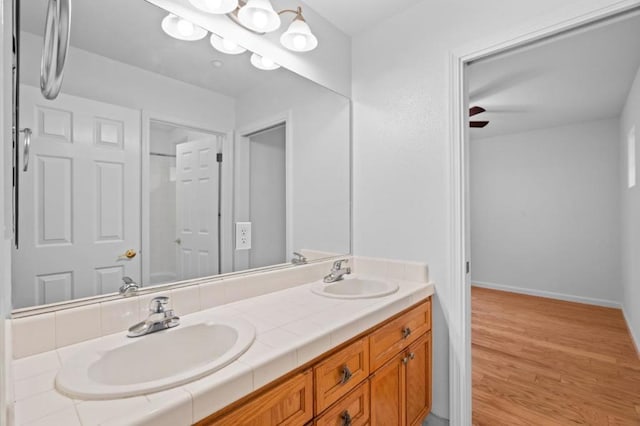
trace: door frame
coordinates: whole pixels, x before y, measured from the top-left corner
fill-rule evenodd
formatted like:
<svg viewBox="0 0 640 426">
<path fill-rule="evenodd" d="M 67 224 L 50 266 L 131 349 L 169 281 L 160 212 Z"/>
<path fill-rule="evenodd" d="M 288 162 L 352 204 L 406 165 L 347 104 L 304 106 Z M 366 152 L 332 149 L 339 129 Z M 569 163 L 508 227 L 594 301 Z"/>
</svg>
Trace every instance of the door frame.
<svg viewBox="0 0 640 426">
<path fill-rule="evenodd" d="M 223 157 L 222 170 L 222 177 L 223 181 L 221 198 L 223 201 L 230 200 L 221 206 L 222 224 L 221 228 L 222 250 L 221 256 L 222 260 L 221 267 L 223 273 L 232 272 L 230 268 L 233 261 L 231 256 L 225 255 L 232 246 L 233 196 L 233 154 L 233 131 L 222 131 L 211 128 L 209 123 L 190 121 L 175 117 L 170 115 L 146 110 L 142 110 L 141 119 L 142 142 L 141 147 L 141 198 L 140 202 L 141 222 L 141 246 L 139 252 L 141 256 L 141 285 L 146 286 L 150 285 L 150 257 L 146 255 L 150 245 L 150 182 L 150 144 L 151 126 L 153 122 L 171 125 L 195 131 L 223 137 L 222 150 Z"/>
<path fill-rule="evenodd" d="M 573 9 L 565 8 L 543 16 L 520 27 L 450 51 L 448 61 L 449 95 L 450 179 L 451 184 L 450 203 L 451 222 L 449 234 L 451 240 L 450 265 L 451 287 L 447 298 L 450 342 L 449 373 L 450 425 L 472 425 L 471 315 L 470 273 L 466 272 L 466 262 L 470 260 L 469 245 L 470 237 L 469 214 L 469 160 L 468 106 L 468 95 L 466 67 L 472 62 L 522 47 L 637 9 L 640 5 L 639 0 L 628 0 L 613 2 L 604 0 L 590 0 L 571 5 Z"/>
<path fill-rule="evenodd" d="M 249 135 L 283 124 L 285 125 L 285 234 L 285 250 L 288 256 L 292 255 L 293 249 L 293 227 L 294 223 L 293 206 L 293 179 L 294 175 L 293 168 L 293 115 L 292 110 L 286 110 L 265 118 L 248 123 L 239 128 L 236 133 L 237 137 L 233 143 L 239 143 Z M 233 250 L 235 256 L 237 253 Z"/>
</svg>

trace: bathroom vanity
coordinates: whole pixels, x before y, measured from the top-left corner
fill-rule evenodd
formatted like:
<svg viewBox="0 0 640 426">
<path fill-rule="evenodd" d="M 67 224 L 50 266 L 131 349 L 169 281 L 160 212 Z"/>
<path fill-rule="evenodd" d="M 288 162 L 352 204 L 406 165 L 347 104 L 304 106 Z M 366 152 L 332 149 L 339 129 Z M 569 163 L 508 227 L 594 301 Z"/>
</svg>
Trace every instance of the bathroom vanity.
<svg viewBox="0 0 640 426">
<path fill-rule="evenodd" d="M 290 424 L 295 425 L 309 424 L 322 425 L 420 425 L 430 410 L 431 404 L 431 366 L 432 352 L 431 323 L 431 297 L 324 354 L 263 389 L 253 393 L 228 407 L 197 423 L 198 426 L 251 424 L 268 425 Z"/>
<path fill-rule="evenodd" d="M 144 425 L 163 426 L 223 424 L 282 424 L 297 425 L 420 424 L 430 410 L 432 394 L 431 379 L 432 345 L 431 308 L 434 285 L 429 281 L 427 265 L 416 263 L 354 257 L 349 259 L 352 271 L 343 284 L 373 281 L 397 285 L 397 291 L 383 296 L 368 298 L 339 298 L 322 296 L 313 290 L 331 268 L 332 261 L 318 262 L 287 269 L 203 282 L 189 287 L 113 300 L 19 318 L 12 320 L 14 357 L 13 368 L 15 425 L 29 424 L 102 425 Z M 119 378 L 123 387 L 146 377 L 193 349 L 180 336 L 198 324 L 224 323 L 232 325 L 240 321 L 255 328 L 255 338 L 240 356 L 211 373 L 185 380 L 180 371 L 174 383 L 166 382 L 162 389 L 144 390 L 121 397 L 94 392 L 85 396 L 69 395 L 67 388 L 55 385 L 58 376 L 82 355 L 95 354 L 98 359 L 137 345 L 141 351 L 135 361 L 138 370 Z M 132 339 L 127 337 L 127 328 L 140 319 L 141 312 L 157 294 L 164 294 L 180 319 L 180 325 L 157 333 Z M 144 346 L 156 347 L 160 341 L 162 350 L 144 354 Z M 93 380 L 101 381 L 100 375 L 90 374 Z"/>
</svg>

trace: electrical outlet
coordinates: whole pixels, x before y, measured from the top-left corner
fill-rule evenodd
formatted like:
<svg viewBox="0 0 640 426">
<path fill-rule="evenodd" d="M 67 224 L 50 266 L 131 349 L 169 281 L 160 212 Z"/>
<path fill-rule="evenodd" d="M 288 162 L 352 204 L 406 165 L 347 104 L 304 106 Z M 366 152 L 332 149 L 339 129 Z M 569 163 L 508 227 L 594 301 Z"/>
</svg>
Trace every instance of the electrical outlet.
<svg viewBox="0 0 640 426">
<path fill-rule="evenodd" d="M 251 249 L 251 222 L 236 222 L 235 234 L 236 238 L 235 249 L 238 250 L 247 250 Z"/>
</svg>

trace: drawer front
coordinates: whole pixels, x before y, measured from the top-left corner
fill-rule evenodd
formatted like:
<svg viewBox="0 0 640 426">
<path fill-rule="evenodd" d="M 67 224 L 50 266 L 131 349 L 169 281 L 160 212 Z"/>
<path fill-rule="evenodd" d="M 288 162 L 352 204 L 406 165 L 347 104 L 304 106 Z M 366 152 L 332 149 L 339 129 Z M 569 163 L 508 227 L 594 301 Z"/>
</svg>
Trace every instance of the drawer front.
<svg viewBox="0 0 640 426">
<path fill-rule="evenodd" d="M 351 344 L 345 348 L 327 358 L 314 367 L 316 415 L 320 413 L 335 402 L 352 390 L 369 375 L 369 347 L 367 338 L 363 338 Z"/>
<path fill-rule="evenodd" d="M 368 380 L 361 384 L 354 390 L 340 400 L 326 411 L 316 422 L 316 426 L 364 426 L 369 423 L 370 411 L 370 386 Z"/>
<path fill-rule="evenodd" d="M 385 325 L 371 334 L 370 339 L 370 351 L 371 357 L 370 362 L 372 370 L 375 370 L 383 365 L 389 360 L 393 358 L 396 354 L 418 339 L 422 335 L 431 329 L 431 298 L 413 309 Z"/>
<path fill-rule="evenodd" d="M 280 425 L 300 426 L 313 419 L 313 374 L 311 370 L 307 370 L 253 399 L 246 404 L 217 420 L 199 423 L 199 425 L 249 426 Z"/>
</svg>

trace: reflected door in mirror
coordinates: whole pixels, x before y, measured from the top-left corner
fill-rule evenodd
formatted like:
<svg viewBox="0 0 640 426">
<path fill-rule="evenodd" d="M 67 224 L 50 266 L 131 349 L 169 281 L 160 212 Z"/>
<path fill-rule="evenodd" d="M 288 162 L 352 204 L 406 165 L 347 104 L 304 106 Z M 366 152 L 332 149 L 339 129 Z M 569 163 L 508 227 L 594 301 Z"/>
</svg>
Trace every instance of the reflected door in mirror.
<svg viewBox="0 0 640 426">
<path fill-rule="evenodd" d="M 31 166 L 21 177 L 21 248 L 13 253 L 14 308 L 51 303 L 117 291 L 123 276 L 129 276 L 137 282 L 140 278 L 140 256 L 124 256 L 128 249 L 138 250 L 140 246 L 140 220 L 138 207 L 140 198 L 140 112 L 134 110 L 73 96 L 62 95 L 53 102 L 44 100 L 36 88 L 25 86 L 21 88 L 21 114 L 23 125 L 32 129 Z"/>
</svg>

